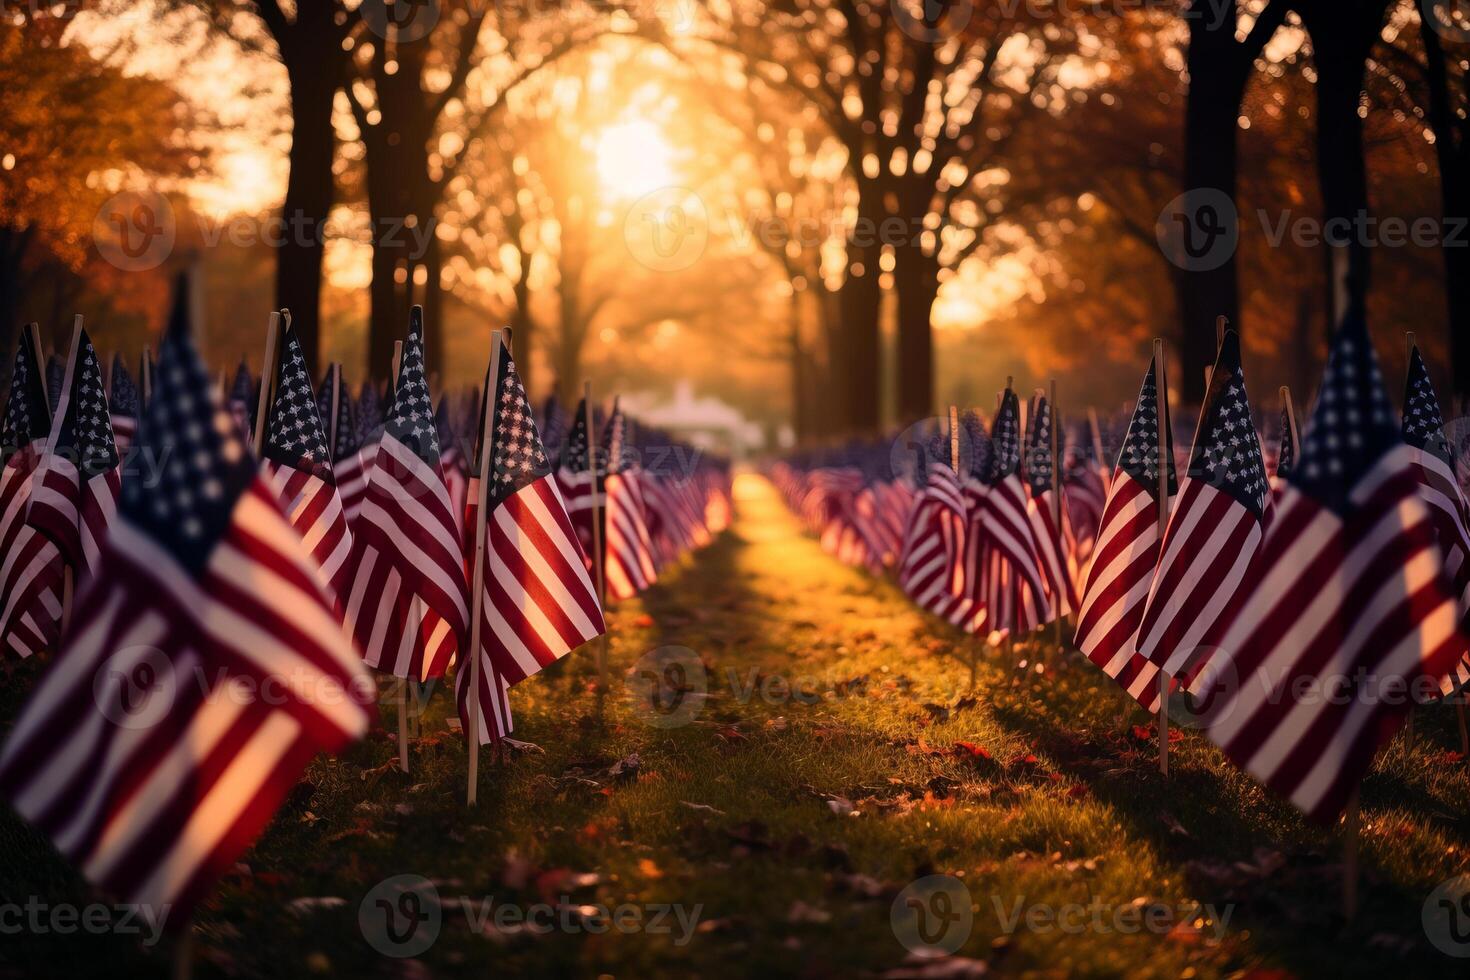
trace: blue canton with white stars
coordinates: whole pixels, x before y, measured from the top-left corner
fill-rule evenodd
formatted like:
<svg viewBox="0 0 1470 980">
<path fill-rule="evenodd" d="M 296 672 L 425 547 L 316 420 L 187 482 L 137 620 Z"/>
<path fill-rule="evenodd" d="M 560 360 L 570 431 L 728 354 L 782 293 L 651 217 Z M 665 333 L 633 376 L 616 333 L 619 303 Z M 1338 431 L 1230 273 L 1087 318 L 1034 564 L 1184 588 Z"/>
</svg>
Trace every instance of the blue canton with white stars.
<svg viewBox="0 0 1470 980">
<path fill-rule="evenodd" d="M 627 435 L 628 423 L 624 414 L 619 406 L 615 405 L 612 415 L 605 425 L 602 440 L 603 457 L 606 461 L 607 473 L 618 473 L 633 469 L 636 465 L 636 454 L 629 445 Z"/>
<path fill-rule="evenodd" d="M 34 391 L 34 364 L 28 339 L 23 337 L 17 346 L 3 430 L 0 434 L 0 451 L 6 460 L 17 450 L 27 445 L 40 435 L 45 434 L 44 413 L 37 415 L 33 410 L 37 403 Z M 36 431 L 36 424 L 39 420 L 42 424 L 40 431 Z"/>
<path fill-rule="evenodd" d="M 1002 403 L 991 429 L 993 453 L 985 482 L 993 485 L 999 483 L 1005 478 L 1019 471 L 1021 452 L 1019 401 L 1014 392 L 1008 388 L 1003 395 Z"/>
<path fill-rule="evenodd" d="M 1026 466 L 1025 471 L 1031 493 L 1038 496 L 1052 489 L 1053 465 L 1051 442 L 1052 421 L 1047 399 L 1042 395 L 1033 399 L 1028 426 Z"/>
<path fill-rule="evenodd" d="M 277 376 L 277 389 L 268 420 L 263 454 L 278 463 L 311 473 L 327 482 L 332 482 L 332 467 L 323 424 L 320 417 L 303 352 L 294 330 L 288 328 Z"/>
<path fill-rule="evenodd" d="M 1253 422 L 1244 384 L 1238 335 L 1231 331 L 1226 334 L 1207 392 L 1205 413 L 1191 457 L 1189 474 L 1192 479 L 1203 482 L 1229 495 L 1259 517 L 1263 513 L 1269 487 L 1258 435 Z"/>
<path fill-rule="evenodd" d="M 1159 407 L 1155 368 L 1152 361 L 1142 385 L 1117 466 L 1140 483 L 1149 494 L 1157 499 L 1159 478 Z M 1177 476 L 1172 455 L 1172 432 L 1165 419 L 1165 426 L 1167 483 L 1170 496 L 1177 492 Z"/>
<path fill-rule="evenodd" d="M 1295 464 L 1295 450 L 1292 438 L 1290 413 L 1283 407 L 1280 420 L 1281 436 L 1277 457 L 1276 472 L 1277 478 L 1285 478 L 1290 476 Z"/>
<path fill-rule="evenodd" d="M 84 330 L 79 334 L 80 348 L 78 362 L 74 371 L 66 415 L 57 434 L 56 449 L 74 460 L 84 480 L 115 468 L 119 464 L 106 395 L 103 389 L 101 367 L 88 334 Z"/>
<path fill-rule="evenodd" d="M 1454 454 L 1444 433 L 1444 422 L 1427 367 L 1417 345 L 1411 353 L 1404 398 L 1402 429 L 1403 438 L 1407 444 L 1438 457 L 1455 472 Z"/>
<path fill-rule="evenodd" d="M 509 352 L 502 347 L 496 389 L 493 425 L 493 457 L 491 461 L 489 499 L 494 506 L 552 471 L 537 429 L 530 404 Z"/>
<path fill-rule="evenodd" d="M 397 385 L 391 410 L 384 424 L 384 431 L 409 448 L 430 467 L 438 467 L 440 454 L 434 410 L 425 373 L 421 311 L 415 307 L 407 340 L 403 348 Z"/>
<path fill-rule="evenodd" d="M 961 431 L 961 451 L 962 461 L 968 459 L 968 476 L 983 481 L 987 475 L 992 462 L 993 452 L 993 444 L 978 413 L 972 410 L 966 410 L 960 415 Z"/>
<path fill-rule="evenodd" d="M 255 479 L 256 463 L 242 440 L 237 423 L 222 402 L 191 339 L 183 287 L 176 288 L 174 313 L 159 352 L 155 392 L 139 427 L 140 440 L 163 463 L 157 480 L 124 480 L 119 512 L 127 521 L 159 542 L 196 576 L 204 569 L 214 545 L 231 522 L 235 502 Z"/>
<path fill-rule="evenodd" d="M 1403 442 L 1385 390 L 1377 358 L 1360 313 L 1348 317 L 1333 340 L 1328 365 L 1322 381 L 1316 405 L 1302 441 L 1300 458 L 1289 482 L 1335 512 L 1345 515 L 1352 508 L 1348 497 L 1357 483 L 1384 454 Z"/>
<path fill-rule="evenodd" d="M 138 393 L 120 355 L 115 354 L 111 368 L 111 389 L 109 399 L 109 410 L 111 414 L 132 418 L 136 418 L 138 414 Z"/>
<path fill-rule="evenodd" d="M 585 472 L 588 468 L 588 432 L 586 422 L 586 403 L 584 398 L 579 404 L 569 432 L 566 439 L 565 448 L 562 454 L 561 466 L 573 472 Z"/>
</svg>

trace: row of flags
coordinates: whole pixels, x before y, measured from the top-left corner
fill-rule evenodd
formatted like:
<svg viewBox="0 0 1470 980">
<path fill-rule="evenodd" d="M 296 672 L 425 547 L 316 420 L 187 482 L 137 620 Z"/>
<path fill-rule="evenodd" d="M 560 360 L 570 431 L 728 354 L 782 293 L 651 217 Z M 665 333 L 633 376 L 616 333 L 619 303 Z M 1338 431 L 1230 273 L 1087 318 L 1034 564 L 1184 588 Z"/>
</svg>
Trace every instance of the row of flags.
<svg viewBox="0 0 1470 980">
<path fill-rule="evenodd" d="M 612 600 L 632 596 L 655 580 L 658 567 L 711 540 L 729 522 L 729 476 L 723 466 L 686 448 L 687 472 L 654 472 L 642 467 L 632 424 L 615 405 L 602 430 L 602 452 L 585 450 L 596 413 L 582 406 L 582 449 L 547 444 L 540 432 L 568 432 L 554 401 L 538 424 L 507 346 L 498 338 L 482 391 L 434 405 L 425 371 L 422 313 L 415 308 L 384 408 L 371 385 L 351 399 L 334 364 L 318 389 L 287 317 L 260 380 L 241 370 L 231 386 L 210 377 L 192 339 L 182 280 L 156 362 L 145 353 L 141 394 L 118 359 L 108 386 L 87 333 L 78 327 L 53 409 L 33 329 L 18 344 L 0 443 L 0 629 L 12 653 L 56 652 L 0 753 L 0 792 L 93 881 L 129 901 L 172 910 L 175 925 L 259 833 L 311 758 L 361 739 L 375 719 L 375 671 L 421 682 L 453 671 L 461 727 L 472 746 L 492 743 L 512 731 L 509 689 L 604 632 L 602 580 Z"/>
<path fill-rule="evenodd" d="M 1340 816 L 1377 751 L 1417 703 L 1458 693 L 1470 682 L 1470 511 L 1424 359 L 1412 346 L 1402 414 L 1392 409 L 1363 317 L 1353 314 L 1339 328 L 1305 433 L 1298 439 L 1289 395 L 1282 410 L 1280 446 L 1265 453 L 1247 393 L 1238 336 L 1223 332 L 1186 464 L 1176 462 L 1161 345 L 1145 374 L 1113 466 L 1103 459 L 1098 419 L 1091 419 L 1091 437 L 1066 434 L 1038 391 L 1024 433 L 1017 398 L 1008 385 L 988 431 L 975 412 L 952 413 L 948 431 L 919 431 L 906 466 L 885 466 L 886 447 L 859 447 L 779 462 L 772 474 L 792 508 L 839 558 L 879 573 L 892 568 L 903 591 L 921 608 L 992 642 L 1071 615 L 1076 647 L 1149 712 L 1183 710 L 1235 763 L 1319 821 Z"/>
</svg>

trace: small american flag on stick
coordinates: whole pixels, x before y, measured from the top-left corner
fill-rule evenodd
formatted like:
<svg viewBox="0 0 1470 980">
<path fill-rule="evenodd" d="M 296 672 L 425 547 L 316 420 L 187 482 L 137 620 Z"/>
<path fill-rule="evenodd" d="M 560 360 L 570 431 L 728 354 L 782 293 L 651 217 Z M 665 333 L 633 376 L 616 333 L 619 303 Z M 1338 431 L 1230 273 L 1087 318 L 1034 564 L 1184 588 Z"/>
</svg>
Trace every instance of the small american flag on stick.
<svg viewBox="0 0 1470 980">
<path fill-rule="evenodd" d="M 1137 652 L 1136 641 L 1160 547 L 1159 510 L 1160 468 L 1163 464 L 1170 501 L 1178 490 L 1166 396 L 1162 405 L 1156 379 L 1161 376 L 1157 362 L 1150 362 L 1111 481 L 1078 618 L 1075 646 L 1149 711 L 1157 710 L 1159 699 L 1156 680 L 1158 668 Z"/>
<path fill-rule="evenodd" d="M 369 665 L 398 677 L 422 680 L 442 675 L 455 655 L 468 627 L 468 606 L 461 545 L 446 486 L 439 469 L 440 457 L 433 408 L 424 368 L 422 311 L 414 307 L 392 406 L 380 438 L 363 505 L 353 531 L 352 584 L 346 600 L 346 618 Z"/>
<path fill-rule="evenodd" d="M 604 621 L 593 584 L 508 348 L 496 342 L 491 373 L 487 379 L 487 417 L 482 431 L 481 468 L 473 481 L 470 514 L 476 530 L 476 547 L 471 556 L 471 578 L 479 582 L 478 609 L 476 667 L 468 661 L 458 670 L 457 693 L 465 732 L 484 745 L 509 730 L 509 714 L 503 710 L 504 689 L 534 674 L 605 631 Z M 469 709 L 472 672 L 478 707 L 473 718 Z"/>
<path fill-rule="evenodd" d="M 112 362 L 108 403 L 116 448 L 120 458 L 126 458 L 136 432 L 139 413 L 139 398 L 137 390 L 121 356 L 115 353 Z"/>
<path fill-rule="evenodd" d="M 1225 333 L 1211 376 L 1189 466 L 1163 538 L 1161 558 L 1153 578 L 1139 630 L 1138 651 L 1173 677 L 1193 678 L 1210 656 L 1205 637 L 1222 615 L 1260 545 L 1269 489 L 1263 457 L 1246 393 L 1238 337 L 1234 330 Z"/>
<path fill-rule="evenodd" d="M 149 906 L 172 926 L 181 926 L 207 886 L 253 841 L 316 752 L 335 752 L 366 733 L 371 711 L 372 684 L 322 592 L 309 558 L 262 480 L 229 411 L 223 406 L 189 338 L 182 285 L 159 363 L 159 387 L 148 407 L 139 438 L 165 461 L 158 485 L 129 482 L 91 584 L 81 591 L 68 640 L 26 704 L 0 753 L 0 792 L 93 882 L 129 902 Z"/>
<path fill-rule="evenodd" d="M 336 486 L 324 429 L 312 391 L 304 354 L 293 328 L 287 327 L 277 371 L 274 399 L 267 416 L 261 468 L 268 483 L 275 490 L 288 519 L 319 569 L 332 598 L 337 601 L 347 590 L 350 582 L 352 538 Z"/>
<path fill-rule="evenodd" d="M 1399 728 L 1422 684 L 1436 687 L 1467 651 L 1454 599 L 1444 575 L 1431 512 L 1421 500 L 1413 451 L 1403 443 L 1385 392 L 1374 350 L 1361 314 L 1350 314 L 1338 331 L 1298 463 L 1286 483 L 1260 549 L 1241 588 L 1205 675 L 1213 700 L 1206 714 L 1206 732 L 1234 762 L 1315 819 L 1329 822 L 1342 812 L 1378 747 Z"/>
</svg>

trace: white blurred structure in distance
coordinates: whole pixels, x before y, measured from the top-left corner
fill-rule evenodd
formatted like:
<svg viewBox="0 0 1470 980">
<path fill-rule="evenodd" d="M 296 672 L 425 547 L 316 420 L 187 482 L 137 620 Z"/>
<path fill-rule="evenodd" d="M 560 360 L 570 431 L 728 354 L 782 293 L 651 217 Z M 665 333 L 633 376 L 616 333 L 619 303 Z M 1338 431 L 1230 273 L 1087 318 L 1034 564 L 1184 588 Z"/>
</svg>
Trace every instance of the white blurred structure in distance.
<svg viewBox="0 0 1470 980">
<path fill-rule="evenodd" d="M 672 398 L 667 400 L 646 392 L 629 394 L 622 399 L 623 410 L 640 425 L 665 430 L 688 441 L 698 449 L 721 454 L 738 461 L 765 447 L 766 438 L 762 426 L 747 419 L 738 409 L 715 397 L 697 397 L 687 379 L 676 382 Z"/>
</svg>

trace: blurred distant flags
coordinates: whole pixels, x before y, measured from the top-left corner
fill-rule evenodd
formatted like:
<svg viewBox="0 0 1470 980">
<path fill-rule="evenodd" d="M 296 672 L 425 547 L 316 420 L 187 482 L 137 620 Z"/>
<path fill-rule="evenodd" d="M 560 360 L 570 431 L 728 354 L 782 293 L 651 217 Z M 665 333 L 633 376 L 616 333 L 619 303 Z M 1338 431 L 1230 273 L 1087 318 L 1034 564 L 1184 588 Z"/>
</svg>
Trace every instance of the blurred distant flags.
<svg viewBox="0 0 1470 980">
<path fill-rule="evenodd" d="M 928 439 L 921 438 L 909 444 L 914 460 L 914 480 L 921 488 L 912 507 L 898 562 L 898 579 L 901 588 L 918 606 L 957 625 L 965 623 L 974 604 L 965 594 L 964 564 L 966 515 L 960 480 L 955 471 L 944 458 L 950 440 L 936 438 L 932 447 Z"/>
<path fill-rule="evenodd" d="M 121 483 L 120 460 L 115 443 L 100 364 L 86 330 L 81 330 L 68 362 L 58 414 L 49 445 L 35 477 L 28 520 L 57 544 L 64 562 L 76 569 L 79 576 L 95 567 L 108 526 L 116 510 Z"/>
<path fill-rule="evenodd" d="M 1261 541 L 1269 491 L 1264 462 L 1245 389 L 1238 336 L 1230 330 L 1224 336 L 1211 377 L 1187 473 L 1164 534 L 1162 552 L 1139 629 L 1138 652 L 1177 679 L 1194 676 L 1211 654 L 1204 640 L 1237 590 Z"/>
<path fill-rule="evenodd" d="M 1036 555 L 1040 566 L 1053 619 L 1072 614 L 1077 607 L 1076 587 L 1069 569 L 1064 535 L 1065 511 L 1053 486 L 1054 466 L 1051 443 L 1053 422 L 1051 408 L 1046 398 L 1038 394 L 1032 401 L 1029 416 L 1025 473 L 1029 492 L 1026 511 Z"/>
<path fill-rule="evenodd" d="M 1436 687 L 1467 652 L 1467 640 L 1458 627 L 1459 614 L 1436 548 L 1436 519 L 1420 498 L 1421 477 L 1415 450 L 1404 444 L 1383 387 L 1377 360 L 1361 315 L 1350 315 L 1338 330 L 1300 457 L 1280 498 L 1261 546 L 1203 679 L 1214 693 L 1206 733 L 1240 766 L 1314 818 L 1330 821 L 1343 810 L 1380 744 L 1396 731 L 1414 701 L 1407 696 L 1422 679 Z M 1305 682 L 1320 692 L 1316 697 L 1296 694 Z"/>
<path fill-rule="evenodd" d="M 93 882 L 131 903 L 148 905 L 175 926 L 183 924 L 205 888 L 254 840 L 316 752 L 339 750 L 366 732 L 370 718 L 368 678 L 319 585 L 312 562 L 282 515 L 191 342 L 181 286 L 161 353 L 157 391 L 146 411 L 139 438 L 165 461 L 157 485 L 129 481 L 91 586 L 80 592 L 69 636 L 26 704 L 0 753 L 0 792 Z"/>
<path fill-rule="evenodd" d="M 509 714 L 503 689 L 536 673 L 605 630 L 595 588 L 537 430 L 530 405 L 507 347 L 499 347 L 499 358 L 487 383 L 490 444 L 479 452 L 489 452 L 487 485 L 481 487 L 478 471 L 472 482 L 473 495 L 467 527 L 474 529 L 481 507 L 485 514 L 485 542 L 479 648 L 468 655 L 481 657 L 477 692 L 470 694 L 468 668 L 458 667 L 457 694 L 464 731 L 470 733 L 469 697 L 479 698 L 479 730 L 475 735 L 483 745 L 509 731 Z M 466 541 L 474 549 L 473 533 Z"/>
<path fill-rule="evenodd" d="M 115 353 L 112 362 L 109 395 L 109 410 L 116 448 L 120 457 L 126 458 L 136 432 L 140 409 L 138 392 L 121 356 Z"/>
<path fill-rule="evenodd" d="M 1294 469 L 1296 457 L 1296 447 L 1293 433 L 1291 413 L 1287 405 L 1283 405 L 1280 415 L 1281 436 L 1276 455 L 1274 469 L 1270 479 L 1273 497 Z"/>
<path fill-rule="evenodd" d="M 1445 571 L 1458 596 L 1462 613 L 1470 607 L 1470 534 L 1467 530 L 1467 506 L 1459 484 L 1454 455 L 1446 435 L 1444 422 L 1435 392 L 1419 348 L 1415 345 L 1411 349 L 1404 399 L 1402 436 L 1409 448 L 1418 480 L 1420 496 L 1429 507 L 1444 557 Z"/>
<path fill-rule="evenodd" d="M 593 510 L 600 512 L 604 504 L 600 481 L 592 469 L 591 438 L 588 423 L 588 408 L 585 398 L 579 404 L 568 431 L 556 473 L 566 506 L 584 553 L 588 557 L 589 569 L 595 553 L 593 529 Z"/>
<path fill-rule="evenodd" d="M 1412 460 L 1421 498 L 1429 509 L 1443 558 L 1446 577 L 1457 599 L 1458 609 L 1463 617 L 1470 610 L 1470 532 L 1466 532 L 1470 513 L 1460 487 L 1454 453 L 1446 436 L 1444 422 L 1427 368 L 1418 347 L 1413 345 L 1410 352 L 1403 407 L 1402 434 Z M 1448 694 L 1470 683 L 1470 660 L 1461 660 L 1445 680 L 1442 693 Z"/>
<path fill-rule="evenodd" d="M 0 447 L 5 462 L 0 473 L 0 601 L 0 623 L 5 647 L 23 658 L 53 644 L 59 635 L 61 612 L 61 555 L 55 543 L 26 520 L 36 476 L 51 430 L 51 414 L 32 331 L 23 332 L 17 346 Z"/>
<path fill-rule="evenodd" d="M 237 368 L 229 393 L 228 406 L 231 413 L 246 440 L 252 439 L 256 412 L 258 406 L 256 386 L 247 363 L 242 359 Z"/>
<path fill-rule="evenodd" d="M 261 466 L 266 482 L 274 489 L 289 522 L 302 539 L 334 601 L 345 595 L 350 579 L 351 536 L 336 485 L 326 433 L 312 389 L 306 361 L 294 329 L 286 325 L 276 374 L 275 395 L 267 416 Z"/>
<path fill-rule="evenodd" d="M 1137 652 L 1136 641 L 1160 547 L 1159 513 L 1160 463 L 1164 465 L 1170 501 L 1177 491 L 1170 424 L 1166 400 L 1161 406 L 1158 386 L 1159 364 L 1151 363 L 1143 382 L 1112 479 L 1081 604 L 1075 640 L 1077 647 L 1146 709 L 1155 710 L 1159 701 L 1156 667 Z M 1160 454 L 1160 426 L 1164 433 L 1164 451 Z"/>
<path fill-rule="evenodd" d="M 467 499 L 467 464 L 460 434 L 450 411 L 447 398 L 441 396 L 435 415 L 436 432 L 441 450 L 440 466 L 449 495 L 451 509 L 455 517 L 457 531 L 462 538 L 464 531 L 464 518 Z"/>
<path fill-rule="evenodd" d="M 369 666 L 402 678 L 422 680 L 443 675 L 458 650 L 468 626 L 467 593 L 458 527 L 439 465 L 440 457 L 433 407 L 424 367 L 422 310 L 414 306 L 393 400 L 377 448 L 364 500 L 353 528 L 352 586 L 345 602 L 347 620 Z"/>
<path fill-rule="evenodd" d="M 1020 476 L 1022 449 L 1018 397 L 1008 386 L 990 433 L 993 446 L 990 466 L 983 479 L 987 489 L 979 504 L 981 514 L 975 526 L 984 541 L 979 557 L 980 595 L 987 611 L 989 628 L 994 631 L 1026 632 L 1053 618 L 1032 527 L 1027 511 L 1027 488 Z"/>
<path fill-rule="evenodd" d="M 604 478 L 605 506 L 603 513 L 604 532 L 603 537 L 605 579 L 609 595 L 617 600 L 630 598 L 645 590 L 657 580 L 652 542 L 647 526 L 638 459 L 627 439 L 628 422 L 616 400 L 603 433 L 603 457 L 606 461 L 606 474 Z"/>
</svg>

